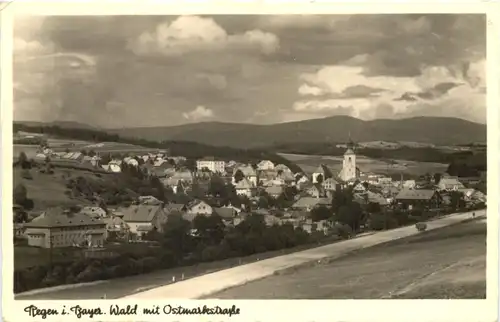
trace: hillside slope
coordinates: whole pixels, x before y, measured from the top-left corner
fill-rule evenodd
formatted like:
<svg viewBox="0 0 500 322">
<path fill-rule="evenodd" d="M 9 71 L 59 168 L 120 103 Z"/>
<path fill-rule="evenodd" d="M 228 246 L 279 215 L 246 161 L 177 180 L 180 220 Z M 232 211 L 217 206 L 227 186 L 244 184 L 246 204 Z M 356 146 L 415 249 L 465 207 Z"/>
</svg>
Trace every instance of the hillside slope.
<svg viewBox="0 0 500 322">
<path fill-rule="evenodd" d="M 355 141 L 410 141 L 442 145 L 465 144 L 473 142 L 486 142 L 486 125 L 455 118 L 425 117 L 420 117 L 396 120 L 382 119 L 369 121 L 365 121 L 346 116 L 335 116 L 326 118 L 268 125 L 258 125 L 214 122 L 200 123 L 169 127 L 134 128 L 114 129 L 107 131 L 122 136 L 153 140 L 189 141 L 220 146 L 252 148 L 273 146 L 277 144 L 296 143 L 346 142 L 349 138 L 349 133 Z"/>
</svg>

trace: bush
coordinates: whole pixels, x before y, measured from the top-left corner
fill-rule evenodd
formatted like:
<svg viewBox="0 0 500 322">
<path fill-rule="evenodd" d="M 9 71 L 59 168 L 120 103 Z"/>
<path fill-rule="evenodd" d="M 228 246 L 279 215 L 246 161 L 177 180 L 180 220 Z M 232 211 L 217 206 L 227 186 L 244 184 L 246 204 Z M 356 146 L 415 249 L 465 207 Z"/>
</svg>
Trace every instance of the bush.
<svg viewBox="0 0 500 322">
<path fill-rule="evenodd" d="M 351 227 L 349 225 L 345 224 L 340 224 L 340 223 L 335 225 L 333 230 L 335 235 L 341 238 L 342 239 L 347 239 L 351 236 L 353 232 Z"/>
<path fill-rule="evenodd" d="M 427 228 L 427 224 L 425 223 L 420 222 L 422 223 L 417 223 L 415 226 L 417 230 L 421 232 L 421 231 L 425 231 Z"/>
<path fill-rule="evenodd" d="M 21 173 L 21 177 L 28 180 L 32 180 L 33 178 L 29 170 L 27 169 L 23 169 Z"/>
</svg>

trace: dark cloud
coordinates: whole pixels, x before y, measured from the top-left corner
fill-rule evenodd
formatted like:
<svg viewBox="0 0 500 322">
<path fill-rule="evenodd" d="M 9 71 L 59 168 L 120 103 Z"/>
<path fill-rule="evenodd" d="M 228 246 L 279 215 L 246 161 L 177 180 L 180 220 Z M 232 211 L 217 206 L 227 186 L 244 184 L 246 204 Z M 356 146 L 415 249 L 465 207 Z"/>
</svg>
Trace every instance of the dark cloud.
<svg viewBox="0 0 500 322">
<path fill-rule="evenodd" d="M 351 86 L 345 89 L 342 94 L 343 97 L 358 98 L 368 97 L 372 96 L 377 93 L 384 91 L 384 89 L 377 88 L 373 88 L 365 85 L 358 85 L 354 86 Z"/>
<path fill-rule="evenodd" d="M 402 101 L 413 102 L 418 100 L 412 95 L 414 94 L 408 93 L 404 93 L 398 98 L 394 99 L 394 101 Z"/>
<path fill-rule="evenodd" d="M 202 106 L 221 121 L 265 123 L 335 114 L 355 114 L 359 101 L 375 99 L 385 92 L 384 82 L 365 82 L 323 95 L 322 99 L 342 99 L 337 108 L 331 109 L 314 107 L 315 113 L 293 110 L 294 104 L 300 100 L 299 88 L 304 84 L 300 75 L 317 71 L 319 67 L 337 65 L 361 67 L 364 77 L 414 77 L 420 74 L 423 66 L 446 66 L 458 63 L 460 67 L 452 70 L 458 79 L 483 92 L 482 78 L 472 71 L 471 62 L 485 57 L 485 15 L 305 15 L 301 16 L 221 15 L 183 20 L 182 28 L 170 28 L 179 16 L 60 16 L 17 19 L 14 32 L 23 50 L 15 55 L 14 73 L 16 118 L 67 119 L 114 127 L 121 126 L 176 125 L 188 121 L 183 115 Z M 395 93 L 395 105 L 414 99 L 434 100 L 448 95 L 460 82 L 449 81 L 419 92 L 408 89 Z M 389 117 L 395 110 L 389 104 L 378 104 L 368 114 L 372 117 Z M 145 38 L 151 50 L 133 50 L 135 45 L 143 45 Z M 200 28 L 196 21 L 206 23 L 207 29 Z M 329 82 L 342 82 L 333 75 Z M 177 48 L 179 55 L 171 52 L 173 45 Z"/>
<path fill-rule="evenodd" d="M 415 93 L 408 93 L 410 92 L 405 93 L 398 98 L 395 99 L 395 101 L 404 101 L 411 102 L 418 101 L 418 98 L 426 100 L 433 100 L 441 97 L 446 94 L 452 89 L 456 87 L 462 85 L 458 83 L 447 82 L 438 84 L 433 87 L 421 92 Z"/>
</svg>

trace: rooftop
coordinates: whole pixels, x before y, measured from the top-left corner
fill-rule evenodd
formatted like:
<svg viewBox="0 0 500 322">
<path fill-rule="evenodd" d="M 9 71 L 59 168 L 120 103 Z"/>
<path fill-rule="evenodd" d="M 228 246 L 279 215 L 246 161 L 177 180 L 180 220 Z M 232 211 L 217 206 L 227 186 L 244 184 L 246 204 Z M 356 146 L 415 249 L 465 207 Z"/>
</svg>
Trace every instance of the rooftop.
<svg viewBox="0 0 500 322">
<path fill-rule="evenodd" d="M 428 189 L 412 190 L 404 189 L 400 191 L 396 197 L 396 199 L 411 200 L 428 200 L 432 198 L 436 192 L 433 190 Z"/>
<path fill-rule="evenodd" d="M 161 205 L 133 205 L 127 208 L 123 208 L 121 211 L 123 214 L 123 220 L 126 222 L 151 222 L 154 218 L 157 213 L 162 210 Z"/>
<path fill-rule="evenodd" d="M 105 222 L 99 219 L 93 218 L 87 215 L 79 213 L 72 213 L 66 212 L 61 208 L 53 208 L 41 215 L 31 222 L 25 224 L 25 227 L 30 228 L 50 228 L 69 227 L 101 225 L 105 225 Z"/>
</svg>

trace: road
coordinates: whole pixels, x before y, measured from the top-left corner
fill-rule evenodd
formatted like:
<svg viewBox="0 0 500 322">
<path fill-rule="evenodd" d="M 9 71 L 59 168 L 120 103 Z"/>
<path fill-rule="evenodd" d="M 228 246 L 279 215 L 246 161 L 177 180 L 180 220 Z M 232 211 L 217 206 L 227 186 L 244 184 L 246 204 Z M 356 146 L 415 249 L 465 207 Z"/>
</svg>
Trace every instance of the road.
<svg viewBox="0 0 500 322">
<path fill-rule="evenodd" d="M 361 250 L 332 261 L 325 261 L 301 268 L 288 270 L 266 278 L 210 295 L 206 298 L 227 299 L 381 299 L 385 298 L 408 299 L 486 299 L 486 222 L 475 221 L 424 233 L 386 244 Z"/>
<path fill-rule="evenodd" d="M 204 275 L 180 282 L 138 293 L 123 298 L 140 300 L 172 298 L 192 299 L 203 298 L 209 295 L 214 294 L 229 288 L 243 285 L 272 275 L 279 271 L 301 266 L 316 261 L 328 258 L 330 260 L 340 257 L 350 252 L 394 240 L 419 234 L 413 225 L 361 237 L 296 253 L 281 256 Z M 447 216 L 428 222 L 428 230 L 432 230 L 455 224 L 473 217 L 471 213 L 461 213 Z M 476 217 L 485 216 L 487 211 L 476 211 Z"/>
</svg>

